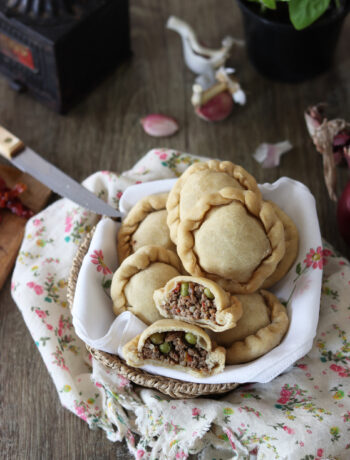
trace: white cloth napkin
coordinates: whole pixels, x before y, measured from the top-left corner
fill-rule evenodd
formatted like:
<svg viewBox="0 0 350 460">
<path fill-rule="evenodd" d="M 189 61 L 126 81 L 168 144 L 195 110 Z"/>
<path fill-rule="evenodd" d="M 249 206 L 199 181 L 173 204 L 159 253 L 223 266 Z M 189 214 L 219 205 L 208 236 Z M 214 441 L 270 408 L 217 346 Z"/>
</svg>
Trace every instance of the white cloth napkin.
<svg viewBox="0 0 350 460">
<path fill-rule="evenodd" d="M 260 186 L 264 198 L 276 202 L 297 224 L 300 236 L 299 254 L 294 265 L 288 274 L 272 289 L 278 297 L 288 302 L 288 314 L 290 318 L 290 327 L 281 344 L 259 359 L 247 364 L 226 366 L 223 373 L 204 379 L 199 379 L 185 373 L 167 368 L 146 365 L 141 368 L 151 373 L 187 381 L 205 383 L 223 383 L 268 382 L 284 371 L 311 349 L 316 330 L 318 320 L 322 273 L 322 269 L 308 270 L 304 262 L 310 249 L 321 247 L 321 239 L 314 198 L 304 185 L 294 180 L 284 177 L 272 184 L 264 184 Z M 112 312 L 112 303 L 105 286 L 118 266 L 116 242 L 119 225 L 109 219 L 103 219 L 98 225 L 87 254 L 84 259 L 77 283 L 73 312 L 73 322 L 76 332 L 80 338 L 93 347 L 123 357 L 122 346 L 144 330 L 147 326 L 128 311 L 116 318 Z M 152 194 L 168 191 L 174 186 L 176 179 L 169 179 L 130 186 L 124 193 L 120 201 L 120 209 L 126 213 L 143 197 Z M 298 276 L 296 268 L 299 264 L 300 270 L 308 271 L 307 276 Z M 95 264 L 99 253 L 99 265 Z"/>
<path fill-rule="evenodd" d="M 112 308 L 112 304 L 108 289 L 110 284 L 112 271 L 116 270 L 118 263 L 116 245 L 119 224 L 110 219 L 102 219 L 97 226 L 93 239 L 93 243 L 83 261 L 78 279 L 72 312 L 73 322 L 77 335 L 89 345 L 99 350 L 121 354 L 120 346 L 122 346 L 144 330 L 145 324 L 134 315 L 128 312 L 124 312 L 116 318 Z"/>
</svg>

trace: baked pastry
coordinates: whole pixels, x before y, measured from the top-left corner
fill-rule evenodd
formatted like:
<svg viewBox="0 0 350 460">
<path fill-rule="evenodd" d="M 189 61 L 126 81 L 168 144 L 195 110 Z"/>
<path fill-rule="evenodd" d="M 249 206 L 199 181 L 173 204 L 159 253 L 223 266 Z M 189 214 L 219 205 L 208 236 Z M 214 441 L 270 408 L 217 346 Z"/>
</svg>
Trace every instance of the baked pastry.
<svg viewBox="0 0 350 460">
<path fill-rule="evenodd" d="M 154 301 L 158 310 L 163 317 L 181 320 L 207 328 L 217 332 L 232 328 L 236 325 L 236 323 L 242 315 L 242 309 L 241 304 L 236 297 L 226 292 L 216 283 L 211 280 L 199 277 L 183 276 L 178 276 L 168 281 L 164 287 L 159 289 L 154 292 Z"/>
<path fill-rule="evenodd" d="M 161 318 L 160 314 L 156 308 L 153 299 L 153 291 L 165 285 L 168 280 L 181 274 L 181 264 L 177 255 L 173 252 L 162 247 L 154 246 L 143 246 L 136 252 L 125 259 L 113 275 L 111 287 L 111 296 L 114 304 L 113 309 L 115 314 L 118 315 L 127 309 L 148 325 Z"/>
<path fill-rule="evenodd" d="M 131 254 L 135 252 L 141 247 L 147 245 L 154 245 L 161 246 L 176 252 L 175 246 L 170 238 L 169 229 L 166 222 L 167 218 L 166 203 L 168 197 L 168 193 L 162 193 L 144 197 L 133 207 L 123 221 L 118 234 L 118 258 L 120 263 Z"/>
<path fill-rule="evenodd" d="M 216 192 L 228 186 L 244 190 L 252 190 L 261 196 L 259 189 L 255 180 L 245 169 L 228 161 L 211 160 L 207 162 L 195 163 L 186 170 L 177 181 L 169 194 L 166 206 L 168 213 L 167 221 L 170 231 L 170 236 L 173 242 L 177 244 L 177 231 L 181 220 L 185 218 L 191 217 L 192 209 L 200 198 L 205 194 Z"/>
<path fill-rule="evenodd" d="M 299 248 L 299 236 L 297 228 L 292 220 L 276 203 L 269 201 L 273 208 L 276 214 L 283 224 L 285 237 L 285 254 L 284 256 L 277 266 L 275 271 L 265 280 L 262 286 L 265 289 L 271 287 L 284 277 L 289 270 L 292 266 L 297 256 Z"/>
<path fill-rule="evenodd" d="M 191 218 L 184 218 L 178 228 L 178 236 L 177 251 L 185 269 L 193 276 L 202 276 L 216 281 L 226 290 L 232 293 L 254 293 L 274 271 L 284 255 L 285 249 L 284 232 L 283 225 L 270 204 L 261 200 L 259 195 L 251 191 L 243 191 L 237 188 L 227 187 L 218 192 L 204 195 L 193 210 Z"/>
<path fill-rule="evenodd" d="M 126 360 L 127 364 L 133 367 L 138 367 L 148 364 L 165 367 L 186 372 L 198 378 L 206 377 L 217 374 L 223 371 L 225 363 L 225 349 L 214 345 L 206 332 L 199 327 L 185 322 L 174 320 L 164 319 L 156 322 L 149 327 L 123 347 L 123 354 Z"/>
<path fill-rule="evenodd" d="M 228 348 L 230 347 L 232 343 L 243 339 L 248 336 L 254 334 L 259 330 L 269 325 L 270 323 L 270 313 L 264 297 L 259 292 L 243 295 L 237 295 L 237 297 L 240 301 L 242 306 L 242 315 L 235 328 L 213 335 L 214 339 L 218 344 Z"/>
<path fill-rule="evenodd" d="M 279 344 L 284 336 L 288 328 L 289 322 L 285 307 L 281 304 L 275 295 L 262 289 L 259 293 L 237 296 L 242 303 L 243 313 L 235 328 L 222 332 L 213 334 L 214 340 L 227 349 L 226 358 L 226 364 L 237 364 L 251 361 L 265 354 Z"/>
</svg>

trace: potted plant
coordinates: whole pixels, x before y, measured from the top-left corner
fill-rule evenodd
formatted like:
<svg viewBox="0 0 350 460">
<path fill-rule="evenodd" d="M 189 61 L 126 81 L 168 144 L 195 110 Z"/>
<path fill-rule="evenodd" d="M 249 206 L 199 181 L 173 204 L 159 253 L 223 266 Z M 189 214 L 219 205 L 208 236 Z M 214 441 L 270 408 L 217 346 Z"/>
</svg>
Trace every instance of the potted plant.
<svg viewBox="0 0 350 460">
<path fill-rule="evenodd" d="M 299 82 L 312 77 L 326 70 L 330 67 L 342 25 L 344 19 L 350 7 L 350 0 L 237 0 L 243 16 L 248 56 L 257 70 L 269 78 L 289 82 Z"/>
</svg>

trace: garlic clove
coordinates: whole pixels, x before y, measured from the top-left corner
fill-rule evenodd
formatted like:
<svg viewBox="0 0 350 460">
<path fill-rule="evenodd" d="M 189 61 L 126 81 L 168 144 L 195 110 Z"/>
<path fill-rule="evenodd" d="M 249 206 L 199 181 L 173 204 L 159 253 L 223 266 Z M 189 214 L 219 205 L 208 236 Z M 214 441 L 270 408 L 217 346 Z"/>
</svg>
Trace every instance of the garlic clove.
<svg viewBox="0 0 350 460">
<path fill-rule="evenodd" d="M 155 137 L 166 137 L 171 136 L 179 130 L 179 126 L 177 122 L 174 118 L 161 114 L 150 114 L 145 117 L 140 120 L 140 121 L 145 132 L 149 135 Z"/>
<path fill-rule="evenodd" d="M 291 143 L 287 140 L 274 144 L 264 143 L 260 144 L 254 153 L 253 158 L 262 165 L 263 168 L 270 168 L 278 166 L 280 163 L 280 156 L 292 149 Z"/>
</svg>

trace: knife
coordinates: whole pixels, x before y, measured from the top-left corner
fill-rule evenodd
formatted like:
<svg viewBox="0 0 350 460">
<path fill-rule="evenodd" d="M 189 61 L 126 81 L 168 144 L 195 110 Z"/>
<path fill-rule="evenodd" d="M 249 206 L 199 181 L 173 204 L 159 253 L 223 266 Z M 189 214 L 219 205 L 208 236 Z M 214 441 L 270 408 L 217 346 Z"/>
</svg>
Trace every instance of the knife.
<svg viewBox="0 0 350 460">
<path fill-rule="evenodd" d="M 98 214 L 120 219 L 123 217 L 123 214 L 115 209 L 99 198 L 83 186 L 54 166 L 29 148 L 25 146 L 23 142 L 4 128 L 0 126 L 0 154 L 21 170 L 29 174 L 52 190 L 58 194 L 71 200 L 81 206 L 90 210 Z"/>
</svg>

